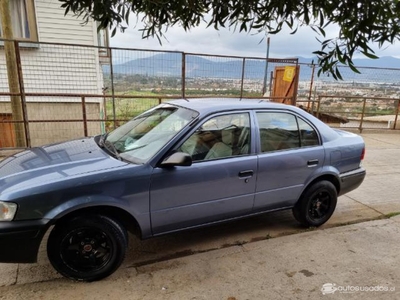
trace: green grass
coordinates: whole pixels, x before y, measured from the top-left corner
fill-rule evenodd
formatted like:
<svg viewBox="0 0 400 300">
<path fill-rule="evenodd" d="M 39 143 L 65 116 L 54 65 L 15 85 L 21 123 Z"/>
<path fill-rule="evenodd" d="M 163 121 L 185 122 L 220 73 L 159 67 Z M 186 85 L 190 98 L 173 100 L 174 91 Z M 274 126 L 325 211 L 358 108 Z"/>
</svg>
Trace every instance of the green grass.
<svg viewBox="0 0 400 300">
<path fill-rule="evenodd" d="M 159 104 L 159 100 L 154 98 L 133 98 L 136 96 L 160 96 L 148 91 L 130 91 L 122 93 L 117 93 L 116 96 L 121 95 L 130 96 L 134 97 L 130 99 L 122 98 L 115 97 L 115 120 L 128 120 L 153 107 Z M 113 112 L 113 101 L 110 95 L 110 98 L 107 98 L 105 106 L 107 119 L 106 124 L 106 130 L 108 131 L 113 128 L 114 113 Z M 122 125 L 125 121 L 117 121 L 116 126 Z"/>
<path fill-rule="evenodd" d="M 129 119 L 152 107 L 156 106 L 159 102 L 159 99 L 149 98 L 136 98 L 128 99 L 115 97 L 115 109 L 116 119 Z M 132 91 L 123 93 L 119 93 L 120 95 L 131 96 L 158 96 L 155 94 L 150 92 Z M 112 98 L 107 98 L 106 103 L 106 110 L 108 119 L 113 118 L 113 102 Z"/>
<path fill-rule="evenodd" d="M 395 217 L 394 216 L 400 215 L 400 212 L 392 212 L 385 215 L 387 218 Z"/>
</svg>

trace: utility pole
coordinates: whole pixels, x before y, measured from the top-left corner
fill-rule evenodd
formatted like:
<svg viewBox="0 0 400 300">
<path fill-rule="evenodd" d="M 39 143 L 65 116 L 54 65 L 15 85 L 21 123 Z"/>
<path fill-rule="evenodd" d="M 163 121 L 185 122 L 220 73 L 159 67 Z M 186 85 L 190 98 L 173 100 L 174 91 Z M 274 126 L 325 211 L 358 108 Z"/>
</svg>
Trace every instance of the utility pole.
<svg viewBox="0 0 400 300">
<path fill-rule="evenodd" d="M 11 41 L 13 38 L 13 33 L 11 23 L 10 9 L 9 0 L 0 0 L 0 14 L 3 37 L 5 39 L 4 44 L 4 48 L 5 54 L 9 88 L 9 92 L 12 94 L 19 94 L 20 90 L 19 88 L 18 71 L 18 66 L 17 68 L 15 49 L 13 41 Z M 23 121 L 23 115 L 20 96 L 10 96 L 13 121 Z M 24 123 L 13 123 L 15 134 L 17 147 L 25 147 L 25 138 Z"/>
<path fill-rule="evenodd" d="M 270 42 L 270 38 L 266 33 L 267 38 L 267 42 L 266 59 L 266 65 L 265 69 L 264 76 L 262 95 L 264 97 L 266 93 L 267 89 L 266 87 L 267 83 L 267 78 L 268 64 L 269 56 Z"/>
</svg>

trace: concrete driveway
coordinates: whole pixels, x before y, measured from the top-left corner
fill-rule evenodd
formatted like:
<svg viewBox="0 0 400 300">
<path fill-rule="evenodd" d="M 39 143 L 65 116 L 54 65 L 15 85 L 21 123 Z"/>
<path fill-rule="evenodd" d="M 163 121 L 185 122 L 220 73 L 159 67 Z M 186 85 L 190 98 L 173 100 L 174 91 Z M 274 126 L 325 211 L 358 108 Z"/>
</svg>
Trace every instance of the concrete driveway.
<svg viewBox="0 0 400 300">
<path fill-rule="evenodd" d="M 131 237 L 129 255 L 124 264 L 114 275 L 98 283 L 75 283 L 59 277 L 49 264 L 42 246 L 38 264 L 0 264 L 0 299 L 52 299 L 56 290 L 59 296 L 95 299 L 103 298 L 156 299 L 255 299 L 275 298 L 280 299 L 294 298 L 302 299 L 309 296 L 316 299 L 322 296 L 321 288 L 326 282 L 325 290 L 335 291 L 326 298 L 348 299 L 348 294 L 343 292 L 344 286 L 383 285 L 396 291 L 365 291 L 352 293 L 352 297 L 394 299 L 399 297 L 400 285 L 400 273 L 396 265 L 400 257 L 400 217 L 387 218 L 400 212 L 400 132 L 389 132 L 363 134 L 367 147 L 364 165 L 367 170 L 367 176 L 361 188 L 339 198 L 337 209 L 329 223 L 315 230 L 304 230 L 293 219 L 290 211 L 279 212 L 200 230 L 194 230 L 140 242 Z M 363 221 L 382 219 L 371 222 Z"/>
</svg>

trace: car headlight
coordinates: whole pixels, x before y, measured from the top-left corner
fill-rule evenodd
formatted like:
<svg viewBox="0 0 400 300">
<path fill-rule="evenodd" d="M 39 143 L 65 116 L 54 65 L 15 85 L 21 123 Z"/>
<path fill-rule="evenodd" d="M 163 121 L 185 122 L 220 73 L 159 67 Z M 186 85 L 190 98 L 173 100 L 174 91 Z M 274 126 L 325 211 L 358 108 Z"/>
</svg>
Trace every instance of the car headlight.
<svg viewBox="0 0 400 300">
<path fill-rule="evenodd" d="M 17 204 L 9 202 L 6 202 L 0 201 L 0 221 L 9 221 L 13 220 L 14 217 L 17 210 Z"/>
</svg>

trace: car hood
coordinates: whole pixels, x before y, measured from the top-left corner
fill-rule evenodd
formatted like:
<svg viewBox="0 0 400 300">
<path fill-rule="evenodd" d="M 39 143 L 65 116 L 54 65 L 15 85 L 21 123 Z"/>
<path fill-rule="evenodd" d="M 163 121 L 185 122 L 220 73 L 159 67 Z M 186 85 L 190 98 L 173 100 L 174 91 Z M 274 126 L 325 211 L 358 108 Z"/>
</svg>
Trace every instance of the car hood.
<svg viewBox="0 0 400 300">
<path fill-rule="evenodd" d="M 67 178 L 120 167 L 128 164 L 112 157 L 99 147 L 93 137 L 76 140 L 29 149 L 11 156 L 0 162 L 0 196 L 8 190 L 24 189 L 30 186 L 38 186 L 52 182 L 59 181 Z"/>
</svg>

